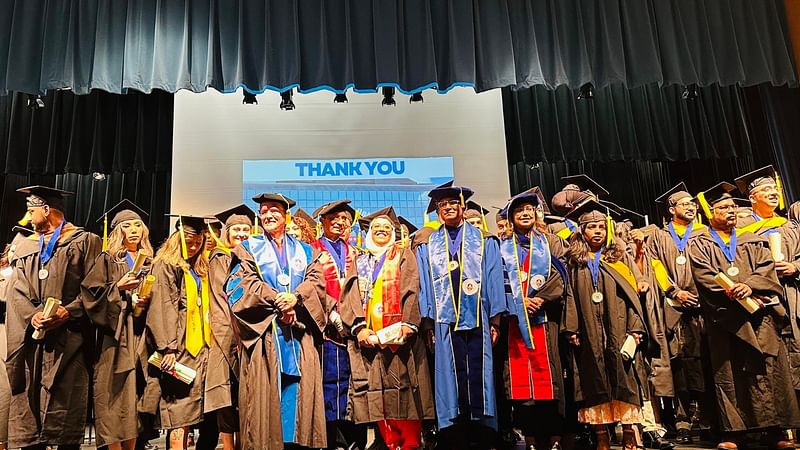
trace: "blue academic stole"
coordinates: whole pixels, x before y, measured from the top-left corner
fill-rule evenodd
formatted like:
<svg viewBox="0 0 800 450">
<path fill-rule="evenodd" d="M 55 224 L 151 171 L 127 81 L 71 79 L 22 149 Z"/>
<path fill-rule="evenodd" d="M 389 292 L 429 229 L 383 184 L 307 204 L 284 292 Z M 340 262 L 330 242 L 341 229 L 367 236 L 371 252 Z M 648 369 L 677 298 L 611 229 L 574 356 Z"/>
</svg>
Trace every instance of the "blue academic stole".
<svg viewBox="0 0 800 450">
<path fill-rule="evenodd" d="M 450 258 L 450 239 L 445 226 L 441 227 L 430 236 L 428 245 L 429 257 L 438 322 L 455 324 L 455 330 L 470 330 L 480 326 L 480 299 L 482 275 L 482 260 L 484 249 L 484 239 L 480 229 L 466 224 L 462 224 L 463 235 L 460 246 L 457 250 L 455 261 L 459 263 L 460 268 L 459 291 L 458 298 L 454 295 L 453 280 L 451 275 Z M 464 289 L 466 283 L 470 284 L 477 283 L 477 289 L 470 293 Z"/>
<path fill-rule="evenodd" d="M 301 243 L 289 235 L 284 235 L 284 250 L 286 254 L 286 263 L 283 267 L 271 241 L 263 236 L 254 236 L 240 244 L 252 254 L 257 264 L 262 279 L 274 289 L 279 292 L 292 292 L 303 281 L 308 263 L 307 255 Z M 300 363 L 301 353 L 300 342 L 292 336 L 293 332 L 290 326 L 285 330 L 276 323 L 273 327 L 278 350 L 277 355 L 282 374 L 296 376 L 301 376 Z M 282 286 L 278 281 L 278 276 L 283 273 L 289 276 L 290 282 L 288 286 Z"/>
<path fill-rule="evenodd" d="M 515 234 L 511 239 L 502 240 L 500 248 L 504 266 L 508 275 L 513 301 L 509 305 L 510 313 L 516 316 L 522 338 L 528 348 L 533 349 L 533 340 L 530 325 L 543 323 L 547 320 L 543 309 L 533 317 L 529 317 L 524 304 L 524 297 L 534 297 L 536 290 L 531 280 L 538 276 L 548 278 L 550 273 L 551 255 L 547 239 L 543 236 L 532 232 L 530 242 L 530 250 L 526 251 L 517 242 L 518 238 Z M 529 261 L 529 269 L 527 277 L 527 294 L 523 296 L 523 282 L 520 272 L 520 264 L 524 265 L 526 257 Z"/>
</svg>

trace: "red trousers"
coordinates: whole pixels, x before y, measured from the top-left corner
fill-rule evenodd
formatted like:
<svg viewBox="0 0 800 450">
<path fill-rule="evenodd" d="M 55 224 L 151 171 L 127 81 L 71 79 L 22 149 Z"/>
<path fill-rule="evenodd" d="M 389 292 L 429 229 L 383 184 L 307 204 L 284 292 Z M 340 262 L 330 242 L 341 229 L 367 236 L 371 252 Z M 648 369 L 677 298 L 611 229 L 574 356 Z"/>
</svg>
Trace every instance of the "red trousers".
<svg viewBox="0 0 800 450">
<path fill-rule="evenodd" d="M 386 444 L 389 449 L 394 450 L 399 448 L 403 450 L 415 450 L 421 448 L 421 437 L 422 421 L 418 420 L 390 420 L 377 421 L 378 429 Z"/>
</svg>

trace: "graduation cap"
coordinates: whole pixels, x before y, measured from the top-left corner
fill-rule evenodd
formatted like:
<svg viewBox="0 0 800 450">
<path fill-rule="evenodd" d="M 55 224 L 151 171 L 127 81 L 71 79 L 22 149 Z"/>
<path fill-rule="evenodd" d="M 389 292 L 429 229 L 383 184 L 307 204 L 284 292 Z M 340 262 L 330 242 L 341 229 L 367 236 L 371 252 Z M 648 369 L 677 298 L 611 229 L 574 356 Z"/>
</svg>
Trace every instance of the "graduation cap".
<svg viewBox="0 0 800 450">
<path fill-rule="evenodd" d="M 311 215 L 306 212 L 303 208 L 298 208 L 294 213 L 294 218 L 299 218 L 307 222 L 310 227 L 315 228 L 316 226 L 316 222 L 312 217 Z"/>
<path fill-rule="evenodd" d="M 544 214 L 550 214 L 551 212 L 545 198 L 544 193 L 539 186 L 536 186 L 530 189 L 530 190 L 538 196 L 540 205 L 542 206 Z"/>
<path fill-rule="evenodd" d="M 279 193 L 262 193 L 258 195 L 253 197 L 252 196 L 252 201 L 259 205 L 266 202 L 274 202 L 284 204 L 287 211 L 296 205 L 295 201 Z"/>
<path fill-rule="evenodd" d="M 741 193 L 748 196 L 752 192 L 763 186 L 771 185 L 775 185 L 777 191 L 779 196 L 779 208 L 784 210 L 785 206 L 781 177 L 771 164 L 739 177 L 733 180 Z"/>
<path fill-rule="evenodd" d="M 252 225 L 257 219 L 256 213 L 246 205 L 242 204 L 213 215 L 214 217 L 226 227 L 229 227 L 235 225 Z"/>
<path fill-rule="evenodd" d="M 608 196 L 609 192 L 590 177 L 584 174 L 577 174 L 579 175 L 574 175 L 562 177 L 561 180 L 567 185 L 561 190 L 578 190 L 582 192 L 590 193 L 599 198 L 599 197 Z"/>
<path fill-rule="evenodd" d="M 391 206 L 387 206 L 370 214 L 360 217 L 358 221 L 361 229 L 367 232 L 369 228 L 372 221 L 380 217 L 388 218 L 397 231 L 399 229 L 401 223 L 393 208 Z"/>
<path fill-rule="evenodd" d="M 496 214 L 496 220 L 508 220 L 508 205 L 507 203 L 505 207 L 500 208 L 494 207 L 498 209 L 498 210 Z"/>
<path fill-rule="evenodd" d="M 466 208 L 464 212 L 464 219 L 474 218 L 481 217 L 481 229 L 488 232 L 488 225 L 486 219 L 486 215 L 490 211 L 479 204 L 471 200 L 466 202 Z"/>
<path fill-rule="evenodd" d="M 690 198 L 694 198 L 689 192 L 684 182 L 681 182 L 676 185 L 655 199 L 655 202 L 660 205 L 665 205 L 667 208 L 675 206 L 681 199 L 689 197 Z"/>
<path fill-rule="evenodd" d="M 73 195 L 75 193 L 44 186 L 36 185 L 17 189 L 17 192 L 28 194 L 26 201 L 27 208 L 34 207 L 39 207 L 48 206 L 63 212 L 65 198 Z"/>
<path fill-rule="evenodd" d="M 601 200 L 599 200 L 599 203 L 605 206 L 608 206 L 610 210 L 616 211 L 618 215 L 618 221 L 629 221 L 633 225 L 637 224 L 641 224 L 642 227 L 648 225 L 646 216 L 637 212 L 620 206 L 612 202 Z"/>
<path fill-rule="evenodd" d="M 409 236 L 413 234 L 417 231 L 418 231 L 418 227 L 403 216 L 398 216 L 398 220 L 399 220 L 401 225 L 405 225 L 406 229 L 407 227 L 407 232 Z"/>
<path fill-rule="evenodd" d="M 553 211 L 561 215 L 566 215 L 577 205 L 591 197 L 590 195 L 582 191 L 566 189 L 558 192 L 552 198 L 551 203 Z"/>
<path fill-rule="evenodd" d="M 437 210 L 437 203 L 442 197 L 438 195 L 443 192 L 447 191 L 449 189 L 453 189 L 454 179 L 434 187 L 429 193 L 428 196 L 430 199 L 425 214 L 428 214 Z M 459 193 L 458 188 L 455 188 L 455 196 L 457 199 Z M 428 222 L 427 215 L 423 221 Z"/>
<path fill-rule="evenodd" d="M 462 186 L 453 186 L 451 181 L 448 186 L 444 186 L 444 185 L 437 187 L 430 191 L 428 195 L 432 200 L 429 204 L 429 212 L 437 209 L 436 204 L 443 199 L 448 198 L 460 199 L 462 207 L 466 207 L 466 201 L 475 193 L 470 188 Z M 434 209 L 430 209 L 432 205 Z"/>
<path fill-rule="evenodd" d="M 516 208 L 520 205 L 525 204 L 531 204 L 535 206 L 542 204 L 542 199 L 539 194 L 541 191 L 539 190 L 537 194 L 538 188 L 532 188 L 527 190 L 512 197 L 509 201 L 507 208 L 507 213 L 513 213 Z"/>
<path fill-rule="evenodd" d="M 13 226 L 12 228 L 12 232 L 14 232 L 25 237 L 27 237 L 32 235 L 36 232 L 32 229 L 26 228 L 27 227 L 17 226 Z"/>
<path fill-rule="evenodd" d="M 711 211 L 712 207 L 717 203 L 723 200 L 734 198 L 730 193 L 736 189 L 736 186 L 727 182 L 721 182 L 698 194 L 697 199 L 704 213 L 708 219 L 711 219 L 713 215 Z"/>
<path fill-rule="evenodd" d="M 108 246 L 108 233 L 115 228 L 122 222 L 133 220 L 139 220 L 146 223 L 149 219 L 149 215 L 141 208 L 127 199 L 124 199 L 118 203 L 104 213 L 96 222 L 103 221 L 103 251 L 107 250 Z M 112 218 L 109 225 L 108 217 Z"/>
<path fill-rule="evenodd" d="M 489 213 L 489 210 L 485 208 L 479 204 L 471 200 L 466 202 L 466 210 L 473 210 L 478 211 L 481 215 L 485 215 Z"/>
<path fill-rule="evenodd" d="M 182 257 L 188 260 L 188 252 L 185 238 L 185 234 L 189 233 L 197 235 L 202 234 L 207 227 L 206 220 L 211 218 L 204 216 L 199 216 L 175 214 L 167 214 L 168 217 L 178 218 L 175 225 L 176 229 L 180 234 Z"/>
<path fill-rule="evenodd" d="M 350 206 L 351 200 L 347 199 L 330 202 L 325 204 L 316 209 L 313 213 L 313 218 L 319 218 L 326 215 L 336 213 L 342 211 L 349 212 L 351 219 L 355 218 L 356 213 L 353 207 Z"/>
<path fill-rule="evenodd" d="M 583 202 L 572 210 L 566 217 L 573 220 L 579 225 L 584 225 L 588 223 L 603 221 L 606 223 L 606 246 L 610 245 L 613 239 L 614 231 L 613 220 L 620 220 L 622 217 L 618 210 L 612 209 L 610 205 L 605 205 L 592 198 L 589 198 Z"/>
</svg>

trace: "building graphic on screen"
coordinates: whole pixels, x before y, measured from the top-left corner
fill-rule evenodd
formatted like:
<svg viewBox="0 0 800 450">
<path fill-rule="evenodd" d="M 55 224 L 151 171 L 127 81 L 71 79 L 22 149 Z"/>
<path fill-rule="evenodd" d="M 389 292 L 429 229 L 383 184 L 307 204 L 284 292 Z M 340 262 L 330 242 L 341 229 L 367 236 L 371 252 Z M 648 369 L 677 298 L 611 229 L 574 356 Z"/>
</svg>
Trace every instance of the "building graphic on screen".
<svg viewBox="0 0 800 450">
<path fill-rule="evenodd" d="M 341 199 L 351 199 L 353 207 L 365 214 L 390 205 L 401 215 L 421 227 L 428 200 L 427 193 L 434 187 L 453 178 L 453 157 L 430 157 L 426 158 L 388 158 L 325 160 L 243 160 L 243 202 L 255 208 L 251 198 L 261 192 L 279 192 L 297 201 L 299 206 L 310 212 L 330 201 Z"/>
</svg>

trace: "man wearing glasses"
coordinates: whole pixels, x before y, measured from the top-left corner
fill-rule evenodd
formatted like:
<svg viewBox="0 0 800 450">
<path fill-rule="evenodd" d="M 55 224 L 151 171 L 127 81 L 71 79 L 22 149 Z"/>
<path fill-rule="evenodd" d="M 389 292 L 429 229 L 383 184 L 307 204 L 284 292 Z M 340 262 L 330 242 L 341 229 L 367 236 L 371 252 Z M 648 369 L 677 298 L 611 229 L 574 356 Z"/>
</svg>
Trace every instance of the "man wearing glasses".
<svg viewBox="0 0 800 450">
<path fill-rule="evenodd" d="M 655 268 L 662 290 L 665 294 L 665 315 L 673 378 L 678 399 L 676 406 L 676 426 L 678 433 L 677 443 L 684 445 L 691 443 L 691 426 L 699 424 L 700 402 L 704 397 L 705 388 L 701 349 L 703 326 L 699 299 L 693 278 L 688 252 L 688 241 L 707 231 L 706 227 L 695 221 L 697 214 L 697 204 L 682 181 L 655 200 L 670 219 L 666 225 L 652 234 L 648 242 L 653 259 L 657 261 Z"/>
<path fill-rule="evenodd" d="M 788 317 L 781 301 L 783 292 L 767 240 L 751 232 L 739 232 L 736 228 L 736 204 L 730 193 L 736 186 L 723 182 L 698 195 L 698 200 L 710 223 L 707 231 L 689 242 L 689 257 L 704 316 L 711 360 L 719 421 L 722 434 L 719 449 L 729 450 L 737 448 L 737 443 L 747 431 L 766 431 L 772 447 L 778 449 L 794 448 L 794 443 L 784 438 L 781 431 L 800 426 L 800 416 L 791 378 L 787 350 L 780 336 Z"/>
<path fill-rule="evenodd" d="M 480 230 L 463 222 L 464 202 L 474 193 L 469 189 L 448 183 L 432 190 L 429 195 L 443 225 L 429 235 L 416 251 L 420 276 L 419 303 L 429 350 L 434 353 L 434 379 L 437 421 L 440 431 L 440 445 L 444 448 L 492 448 L 497 424 L 492 355 L 492 348 L 499 335 L 500 314 L 506 312 L 503 272 L 498 242 L 495 237 L 484 237 Z"/>
</svg>

